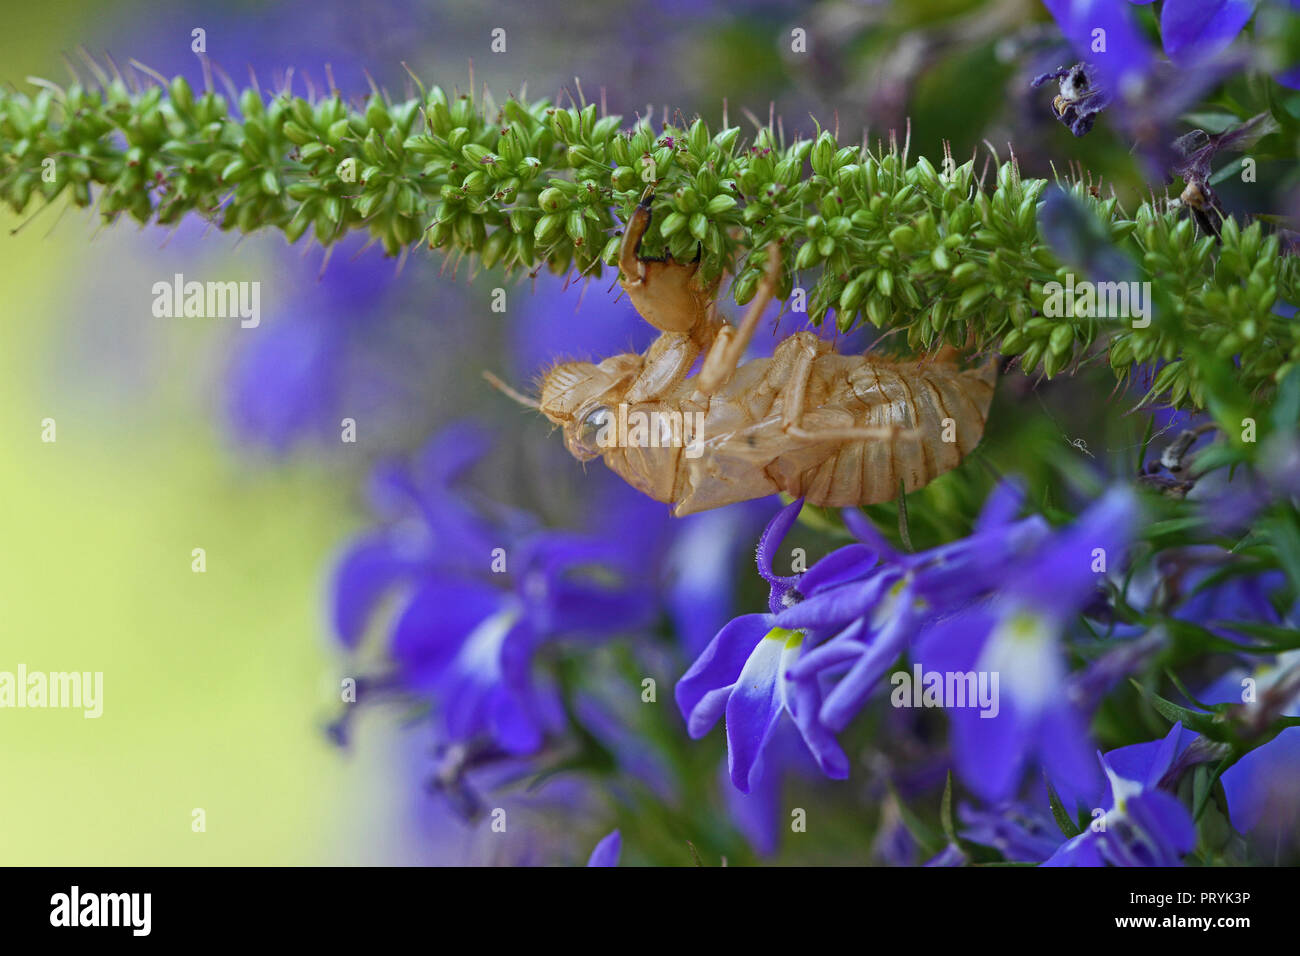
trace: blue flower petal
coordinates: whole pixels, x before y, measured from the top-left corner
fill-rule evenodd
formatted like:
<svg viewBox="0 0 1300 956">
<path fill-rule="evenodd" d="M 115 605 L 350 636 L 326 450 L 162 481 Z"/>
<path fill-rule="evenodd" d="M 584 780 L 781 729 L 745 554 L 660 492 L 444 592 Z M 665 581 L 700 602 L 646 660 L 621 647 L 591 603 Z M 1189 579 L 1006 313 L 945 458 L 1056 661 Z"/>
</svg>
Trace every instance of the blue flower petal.
<svg viewBox="0 0 1300 956">
<path fill-rule="evenodd" d="M 900 574 L 892 569 L 880 573 L 868 580 L 856 581 L 825 590 L 783 610 L 775 618 L 777 625 L 786 628 L 812 628 L 837 630 L 846 626 L 855 619 L 868 615 L 875 610 L 890 589 L 899 580 Z"/>
<path fill-rule="evenodd" d="M 733 619 L 717 634 L 675 686 L 675 699 L 693 737 L 702 736 L 721 715 L 731 688 L 739 677 L 753 650 L 772 626 L 768 615 L 750 614 Z"/>
<path fill-rule="evenodd" d="M 827 588 L 859 580 L 871 573 L 879 562 L 879 554 L 865 545 L 851 544 L 833 551 L 812 566 L 798 581 L 798 589 L 805 597 L 813 595 Z"/>
<path fill-rule="evenodd" d="M 621 833 L 616 829 L 599 841 L 593 850 L 587 863 L 587 867 L 613 867 L 617 865 L 621 850 Z"/>
<path fill-rule="evenodd" d="M 1221 778 L 1227 799 L 1230 818 L 1235 830 L 1248 835 L 1264 824 L 1270 835 L 1287 835 L 1293 842 L 1300 837 L 1300 727 L 1288 727 L 1269 742 L 1249 752 L 1224 772 Z"/>
<path fill-rule="evenodd" d="M 1201 60 L 1210 58 L 1226 49 L 1240 33 L 1253 14 L 1255 5 L 1254 0 L 1165 0 L 1161 13 L 1161 35 L 1166 54 L 1179 66 L 1190 66 Z"/>
<path fill-rule="evenodd" d="M 729 772 L 734 785 L 744 793 L 750 792 L 756 762 L 773 730 L 784 705 L 781 689 L 788 635 L 779 629 L 775 634 L 762 638 L 745 663 L 726 704 L 726 725 L 728 745 Z"/>
<path fill-rule="evenodd" d="M 361 538 L 347 550 L 335 570 L 331 590 L 332 617 L 335 633 L 346 648 L 355 649 L 379 603 L 393 586 L 420 567 L 419 563 L 397 552 L 386 533 Z"/>
<path fill-rule="evenodd" d="M 843 730 L 861 708 L 887 670 L 903 651 L 915 631 L 916 619 L 910 609 L 908 597 L 905 592 L 899 602 L 901 607 L 869 643 L 866 649 L 849 671 L 826 696 L 819 715 L 822 723 L 836 731 Z"/>
<path fill-rule="evenodd" d="M 393 630 L 388 654 L 400 667 L 399 676 L 405 685 L 414 689 L 427 689 L 437 680 L 468 637 L 482 622 L 502 609 L 502 593 L 469 580 L 440 579 L 428 580 L 411 598 L 401 613 Z"/>
</svg>

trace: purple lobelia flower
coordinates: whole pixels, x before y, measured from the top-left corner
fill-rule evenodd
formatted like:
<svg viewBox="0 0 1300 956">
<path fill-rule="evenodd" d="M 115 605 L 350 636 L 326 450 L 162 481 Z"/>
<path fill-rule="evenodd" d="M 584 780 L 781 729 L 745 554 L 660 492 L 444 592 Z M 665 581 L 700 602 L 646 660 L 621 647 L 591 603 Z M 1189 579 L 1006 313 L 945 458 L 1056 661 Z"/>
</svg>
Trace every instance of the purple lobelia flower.
<svg viewBox="0 0 1300 956">
<path fill-rule="evenodd" d="M 1254 14 L 1257 0 L 1165 0 L 1160 11 L 1160 29 L 1163 48 L 1170 60 L 1181 66 L 1189 67 L 1217 56 L 1233 42 Z M 1133 0 L 1142 4 L 1149 3 L 1153 0 Z"/>
<path fill-rule="evenodd" d="M 1175 724 L 1163 740 L 1123 747 L 1099 757 L 1109 783 L 1109 797 L 1087 831 L 1065 842 L 1043 865 L 1048 866 L 1177 866 L 1196 844 L 1196 831 L 1190 813 L 1172 794 L 1159 788 L 1160 781 L 1196 735 Z"/>
<path fill-rule="evenodd" d="M 803 505 L 798 501 L 781 510 L 767 527 L 758 546 L 758 570 L 769 585 L 769 612 L 739 616 L 721 629 L 677 686 L 677 699 L 692 736 L 702 736 L 726 713 L 730 773 L 738 789 L 747 793 L 759 774 L 759 759 L 782 714 L 789 715 L 823 772 L 834 778 L 846 777 L 849 765 L 833 733 L 844 728 L 888 668 L 929 619 L 959 607 L 995 585 L 1001 565 L 1048 533 L 1042 518 L 1013 520 L 1022 500 L 1018 487 L 1008 483 L 991 497 L 971 538 L 917 555 L 896 552 L 858 511 L 846 511 L 845 520 L 863 541 L 831 553 L 802 574 L 776 575 L 772 560 Z"/>
<path fill-rule="evenodd" d="M 1106 494 L 1069 527 L 1050 535 L 1018 561 L 996 567 L 1004 583 L 989 599 L 934 623 L 918 641 L 914 655 L 925 671 L 998 675 L 999 697 L 997 708 L 949 707 L 956 770 L 970 788 L 989 803 L 1013 797 L 1028 760 L 1040 758 L 1057 788 L 1074 795 L 1089 791 L 1097 776 L 1087 748 L 1087 722 L 1076 701 L 1066 692 L 1068 672 L 1060 639 L 1067 626 L 1090 603 L 1109 563 L 1118 566 L 1138 518 L 1137 502 L 1131 491 L 1120 486 Z"/>
<path fill-rule="evenodd" d="M 388 636 L 389 671 L 376 686 L 435 699 L 441 740 L 451 744 L 485 739 L 510 755 L 535 752 L 558 721 L 559 705 L 549 685 L 534 680 L 534 654 L 545 643 L 562 638 L 599 638 L 615 630 L 635 629 L 648 623 L 656 609 L 652 590 L 637 583 L 640 557 L 614 540 L 541 528 L 531 516 L 498 508 L 472 507 L 452 485 L 486 450 L 486 436 L 471 425 L 447 428 L 430 443 L 414 468 L 392 468 L 381 471 L 378 487 L 400 519 L 356 541 L 340 561 L 333 586 L 335 630 L 346 646 L 355 646 L 384 596 L 401 589 L 404 598 Z"/>
<path fill-rule="evenodd" d="M 284 454 L 305 440 L 347 448 L 339 443 L 342 418 L 354 420 L 363 445 L 381 436 L 398 437 L 424 425 L 419 409 L 434 409 L 433 389 L 473 331 L 470 323 L 450 320 L 438 323 L 409 321 L 422 307 L 403 288 L 396 264 L 374 249 L 364 250 L 364 237 L 357 234 L 343 239 L 327 253 L 304 256 L 294 249 L 286 252 L 260 326 L 237 337 L 225 382 L 225 416 L 233 436 L 242 443 Z M 439 306 L 452 316 L 463 313 L 463 290 L 444 280 L 437 280 Z M 427 266 L 416 261 L 409 268 L 420 270 Z"/>
<path fill-rule="evenodd" d="M 616 829 L 600 840 L 593 850 L 587 863 L 587 867 L 612 867 L 617 866 L 621 850 L 621 836 L 620 831 Z"/>
<path fill-rule="evenodd" d="M 1284 729 L 1270 741 L 1244 755 L 1223 773 L 1221 778 L 1233 827 L 1243 834 L 1258 838 L 1265 847 L 1292 846 L 1300 845 L 1300 725 Z"/>
<path fill-rule="evenodd" d="M 1121 84 L 1147 73 L 1155 64 L 1155 57 L 1129 6 L 1148 5 L 1151 0 L 1044 0 L 1044 4 L 1057 22 L 1066 40 L 1105 77 L 1105 82 L 1117 90 Z M 1196 67 L 1220 55 L 1236 38 L 1254 14 L 1256 0 L 1165 0 L 1161 8 L 1160 31 L 1164 52 L 1173 63 L 1182 68 Z"/>
<path fill-rule="evenodd" d="M 1121 0 L 1044 0 L 1044 5 L 1056 21 L 1063 35 L 1077 54 L 1087 60 L 1100 75 L 1100 85 L 1115 91 L 1123 84 L 1143 75 L 1151 68 L 1153 57 L 1145 37 L 1127 4 Z"/>
<path fill-rule="evenodd" d="M 1269 741 L 1245 754 L 1224 772 L 1221 778 L 1233 827 L 1259 845 L 1265 853 L 1283 846 L 1300 846 L 1300 727 L 1285 728 Z M 1300 692 L 1293 692 L 1296 671 L 1300 666 L 1300 650 L 1291 650 L 1279 655 L 1275 660 L 1249 671 L 1243 669 L 1231 671 L 1200 695 L 1205 703 L 1245 703 L 1269 700 L 1272 712 L 1282 716 L 1300 717 Z"/>
<path fill-rule="evenodd" d="M 858 510 L 846 510 L 845 522 L 862 543 L 835 551 L 812 567 L 798 583 L 797 601 L 777 616 L 777 623 L 786 628 L 807 628 L 816 638 L 829 637 L 792 666 L 789 677 L 798 684 L 813 684 L 826 690 L 819 720 L 832 730 L 842 730 L 860 709 L 891 665 L 930 621 L 961 609 L 996 585 L 1007 562 L 1028 551 L 1049 532 L 1041 517 L 1014 520 L 1023 498 L 1020 486 L 1010 482 L 1002 484 L 990 497 L 970 537 L 915 555 L 896 551 Z"/>
<path fill-rule="evenodd" d="M 958 816 L 962 824 L 961 835 L 964 839 L 998 850 L 1007 861 L 1040 863 L 1053 855 L 1059 844 L 1059 832 L 1050 818 L 1044 813 L 1026 805 L 1012 802 L 990 809 L 980 809 L 964 803 L 958 806 Z"/>
<path fill-rule="evenodd" d="M 744 615 L 729 622 L 717 634 L 676 686 L 675 697 L 693 738 L 704 736 L 725 712 L 730 779 L 739 790 L 748 794 L 760 775 L 762 754 L 783 714 L 791 717 L 824 773 L 836 779 L 848 776 L 848 759 L 831 733 L 816 720 L 821 703 L 816 686 L 810 683 L 795 684 L 785 674 L 803 651 L 805 633 L 776 625 L 776 616 L 793 592 L 797 576 L 778 576 L 773 569 L 773 557 L 802 508 L 802 499 L 781 509 L 762 534 L 757 551 L 757 569 L 770 586 L 769 613 Z"/>
</svg>

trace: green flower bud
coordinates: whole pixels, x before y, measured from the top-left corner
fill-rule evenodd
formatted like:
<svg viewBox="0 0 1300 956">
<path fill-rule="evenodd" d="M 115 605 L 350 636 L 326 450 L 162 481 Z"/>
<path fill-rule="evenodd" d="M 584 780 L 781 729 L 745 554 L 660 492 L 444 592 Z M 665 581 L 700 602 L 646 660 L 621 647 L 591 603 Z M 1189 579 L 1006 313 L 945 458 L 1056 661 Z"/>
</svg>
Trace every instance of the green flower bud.
<svg viewBox="0 0 1300 956">
<path fill-rule="evenodd" d="M 538 220 L 533 233 L 534 240 L 539 243 L 547 243 L 554 239 L 564 227 L 565 215 L 556 213 L 544 215 Z"/>
<path fill-rule="evenodd" d="M 535 258 L 533 236 L 526 233 L 519 233 L 515 235 L 513 252 L 514 258 L 523 266 L 530 267 L 534 264 Z"/>
<path fill-rule="evenodd" d="M 740 127 L 732 127 L 723 130 L 714 136 L 712 143 L 722 154 L 726 155 L 730 154 L 739 135 L 740 131 Z"/>
<path fill-rule="evenodd" d="M 743 270 L 733 283 L 732 288 L 732 294 L 738 305 L 746 305 L 756 293 L 761 277 L 760 271 L 751 268 Z"/>
<path fill-rule="evenodd" d="M 917 238 L 916 230 L 908 225 L 900 225 L 889 232 L 889 240 L 900 252 L 908 253 L 916 246 Z"/>
<path fill-rule="evenodd" d="M 865 312 L 869 321 L 878 328 L 884 327 L 890 316 L 890 310 L 886 301 L 877 294 L 870 294 L 868 297 Z"/>
<path fill-rule="evenodd" d="M 692 125 L 688 134 L 687 139 L 689 149 L 698 156 L 704 156 L 709 144 L 709 135 L 708 130 L 702 119 L 697 119 Z"/>
<path fill-rule="evenodd" d="M 1002 339 L 999 348 L 1000 351 L 1008 355 L 1015 355 L 1022 351 L 1029 341 L 1025 333 L 1022 329 L 1017 328 L 1010 330 Z"/>
<path fill-rule="evenodd" d="M 495 162 L 498 158 L 485 147 L 476 143 L 468 143 L 461 148 L 461 154 L 472 167 L 476 168 L 486 162 Z"/>
<path fill-rule="evenodd" d="M 1043 357 L 1044 373 L 1049 379 L 1055 376 L 1065 365 L 1069 358 L 1068 354 L 1059 353 L 1048 350 Z"/>
<path fill-rule="evenodd" d="M 706 206 L 706 212 L 708 216 L 715 217 L 720 216 L 734 209 L 738 204 L 733 196 L 725 194 L 720 194 L 713 197 Z"/>
<path fill-rule="evenodd" d="M 554 187 L 548 187 L 541 192 L 538 197 L 538 204 L 543 211 L 548 213 L 557 212 L 567 209 L 569 202 L 568 198 L 561 189 Z"/>
<path fill-rule="evenodd" d="M 810 268 L 818 263 L 822 257 L 818 249 L 816 241 L 807 241 L 800 247 L 795 259 L 795 269 L 799 271 Z"/>
<path fill-rule="evenodd" d="M 891 299 L 893 294 L 893 275 L 888 271 L 882 269 L 878 275 L 876 281 L 876 286 L 881 296 L 887 299 Z"/>
<path fill-rule="evenodd" d="M 958 309 L 963 314 L 968 314 L 991 292 L 987 284 L 980 283 L 970 287 L 963 292 L 958 301 Z"/>
<path fill-rule="evenodd" d="M 1074 333 L 1074 328 L 1068 324 L 1059 326 L 1053 330 L 1049 338 L 1048 351 L 1056 355 L 1069 355 L 1073 353 Z"/>
<path fill-rule="evenodd" d="M 367 125 L 374 129 L 385 131 L 394 124 L 386 106 L 378 97 L 371 99 L 365 111 L 365 118 Z"/>
<path fill-rule="evenodd" d="M 474 170 L 465 177 L 461 188 L 466 192 L 474 196 L 483 196 L 489 191 L 490 185 L 490 181 L 486 173 L 481 170 Z"/>
<path fill-rule="evenodd" d="M 580 207 L 573 207 L 568 211 L 565 223 L 567 235 L 576 242 L 583 240 L 585 231 L 585 221 L 583 209 Z"/>
<path fill-rule="evenodd" d="M 191 87 L 186 79 L 182 76 L 177 76 L 172 81 L 169 88 L 170 98 L 178 110 L 184 114 L 191 112 L 194 105 L 194 99 Z M 260 109 L 255 113 L 254 104 L 250 103 L 244 106 L 241 99 L 241 108 L 246 116 L 260 115 Z M 261 102 L 254 92 L 253 98 L 259 107 Z"/>
<path fill-rule="evenodd" d="M 1036 369 L 1043 355 L 1043 344 L 1039 342 L 1035 342 L 1027 347 L 1021 354 L 1020 367 L 1025 374 L 1030 374 Z"/>
<path fill-rule="evenodd" d="M 834 160 L 836 149 L 836 144 L 834 138 L 829 131 L 824 131 L 817 139 L 811 153 L 811 165 L 815 174 L 828 178 L 834 170 Z M 787 183 L 788 186 L 794 183 Z"/>
<path fill-rule="evenodd" d="M 663 219 L 660 225 L 660 233 L 665 239 L 669 238 L 684 228 L 689 224 L 686 216 L 679 212 L 672 212 Z"/>
<path fill-rule="evenodd" d="M 513 242 L 513 235 L 508 229 L 496 228 L 488 237 L 481 250 L 481 260 L 484 268 L 491 268 L 497 264 L 510 248 Z"/>
<path fill-rule="evenodd" d="M 862 275 L 851 280 L 844 286 L 839 298 L 839 307 L 842 312 L 851 312 L 859 306 L 866 294 L 866 284 Z"/>
</svg>

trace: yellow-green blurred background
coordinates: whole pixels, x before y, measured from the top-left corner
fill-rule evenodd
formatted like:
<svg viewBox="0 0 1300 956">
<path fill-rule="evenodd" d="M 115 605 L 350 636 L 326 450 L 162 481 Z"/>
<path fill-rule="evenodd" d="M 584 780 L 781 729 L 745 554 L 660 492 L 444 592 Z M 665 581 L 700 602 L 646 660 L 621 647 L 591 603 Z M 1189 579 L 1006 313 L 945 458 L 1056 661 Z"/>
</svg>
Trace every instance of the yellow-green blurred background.
<svg viewBox="0 0 1300 956">
<path fill-rule="evenodd" d="M 222 235 L 196 253 L 161 248 L 167 233 L 121 225 L 105 231 L 84 211 L 42 211 L 15 236 L 18 219 L 0 214 L 0 299 L 5 317 L 0 359 L 0 670 L 103 671 L 105 709 L 98 720 L 74 710 L 0 710 L 0 864 L 271 864 L 415 862 L 405 788 L 392 785 L 402 761 L 381 721 L 360 721 L 355 748 L 345 755 L 321 731 L 331 712 L 335 669 L 322 613 L 326 560 L 357 521 L 349 496 L 303 460 L 272 466 L 233 454 L 210 410 L 222 356 L 238 325 L 216 321 L 160 321 L 150 316 L 148 288 L 155 279 L 217 260 L 244 279 L 267 279 L 262 239 L 235 247 Z M 0 61 L 4 81 L 62 73 L 60 54 L 90 40 L 99 19 L 118 15 L 110 5 L 7 2 L 0 17 Z M 191 551 L 206 548 L 207 573 L 191 571 Z M 41 421 L 56 419 L 57 442 L 41 442 Z M 206 811 L 206 832 L 192 831 L 193 809 Z"/>
</svg>

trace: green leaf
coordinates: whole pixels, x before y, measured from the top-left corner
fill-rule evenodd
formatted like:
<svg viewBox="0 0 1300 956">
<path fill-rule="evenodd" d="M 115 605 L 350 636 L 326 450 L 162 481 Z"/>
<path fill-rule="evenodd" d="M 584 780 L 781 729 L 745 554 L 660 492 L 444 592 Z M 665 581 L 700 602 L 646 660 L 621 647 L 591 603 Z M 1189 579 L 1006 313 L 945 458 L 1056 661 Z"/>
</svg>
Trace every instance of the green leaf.
<svg viewBox="0 0 1300 956">
<path fill-rule="evenodd" d="M 1130 678 L 1130 682 L 1156 711 L 1172 723 L 1179 722 L 1185 727 L 1218 739 L 1222 736 L 1220 725 L 1216 722 L 1213 715 L 1209 715 L 1180 706 L 1147 689 L 1135 679 Z"/>
<path fill-rule="evenodd" d="M 938 855 L 946 845 L 943 833 L 926 823 L 907 806 L 897 793 L 891 781 L 887 786 L 890 794 L 898 807 L 900 818 L 908 832 L 916 841 L 924 856 L 931 857 Z"/>
<path fill-rule="evenodd" d="M 946 779 L 944 792 L 942 797 L 940 814 L 942 829 L 949 843 L 957 844 L 958 840 L 953 815 L 952 784 L 952 773 L 949 769 Z"/>
<path fill-rule="evenodd" d="M 1048 793 L 1049 803 L 1053 817 L 1059 828 L 1067 839 L 1072 839 L 1082 832 L 1071 817 L 1053 786 L 1044 772 L 1044 780 Z"/>
</svg>

